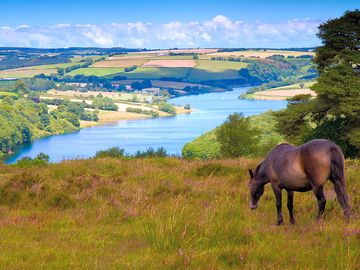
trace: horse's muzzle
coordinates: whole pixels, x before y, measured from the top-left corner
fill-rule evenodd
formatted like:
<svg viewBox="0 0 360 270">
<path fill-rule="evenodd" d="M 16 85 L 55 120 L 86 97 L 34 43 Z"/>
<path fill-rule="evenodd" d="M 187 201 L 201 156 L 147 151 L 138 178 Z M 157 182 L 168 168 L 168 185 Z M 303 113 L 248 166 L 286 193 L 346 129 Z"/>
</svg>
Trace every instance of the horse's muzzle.
<svg viewBox="0 0 360 270">
<path fill-rule="evenodd" d="M 254 204 L 250 203 L 250 209 L 255 210 L 258 206 L 258 204 Z"/>
</svg>

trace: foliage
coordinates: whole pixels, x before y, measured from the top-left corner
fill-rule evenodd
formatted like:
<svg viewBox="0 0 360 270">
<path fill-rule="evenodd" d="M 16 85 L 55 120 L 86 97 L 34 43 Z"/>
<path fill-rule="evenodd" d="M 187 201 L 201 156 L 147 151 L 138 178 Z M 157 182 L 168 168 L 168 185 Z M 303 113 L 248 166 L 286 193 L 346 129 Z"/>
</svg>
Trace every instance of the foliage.
<svg viewBox="0 0 360 270">
<path fill-rule="evenodd" d="M 150 147 L 144 151 L 142 151 L 138 150 L 134 155 L 134 157 L 139 158 L 143 158 L 148 157 L 152 158 L 157 157 L 167 157 L 168 155 L 165 148 L 161 147 L 160 147 L 155 150 L 154 148 Z"/>
<path fill-rule="evenodd" d="M 220 145 L 220 152 L 222 156 L 226 157 L 230 157 L 253 156 L 257 151 L 258 129 L 252 127 L 248 118 L 244 118 L 242 114 L 234 113 L 228 117 L 226 121 L 216 130 L 216 138 Z"/>
<path fill-rule="evenodd" d="M 302 143 L 314 138 L 326 138 L 331 140 L 341 146 L 346 156 L 352 157 L 356 157 L 360 156 L 360 142 L 359 138 L 360 130 L 360 78 L 358 70 L 359 64 L 360 31 L 360 27 L 358 23 L 360 18 L 360 11 L 356 10 L 351 12 L 347 12 L 340 18 L 327 21 L 319 27 L 319 37 L 322 38 L 324 45 L 317 49 L 315 60 L 319 65 L 320 76 L 312 88 L 317 93 L 317 98 L 313 100 L 305 97 L 295 100 L 290 101 L 288 108 L 284 111 L 277 113 L 279 131 L 286 136 L 289 141 L 296 143 Z"/>
<path fill-rule="evenodd" d="M 35 101 L 23 98 L 15 101 L 13 100 L 3 99 L 0 105 L 0 126 L 2 127 L 0 131 L 0 153 L 6 153 L 11 152 L 15 146 L 25 143 L 27 143 L 39 137 L 54 134 L 69 132 L 77 130 L 79 125 L 79 120 L 77 115 L 67 111 L 66 106 L 63 106 L 64 110 L 62 111 L 56 110 L 49 112 L 46 103 L 41 102 L 32 95 L 28 97 L 35 99 Z"/>
<path fill-rule="evenodd" d="M 124 150 L 119 148 L 120 147 L 112 147 L 106 150 L 101 150 L 96 152 L 95 157 L 96 158 L 103 158 L 107 157 L 108 158 L 115 158 L 124 157 L 125 155 Z"/>
<path fill-rule="evenodd" d="M 257 139 L 253 148 L 252 156 L 263 156 L 277 144 L 284 142 L 284 138 L 279 133 L 276 128 L 277 122 L 273 112 L 270 111 L 265 113 L 247 118 L 250 123 L 250 130 L 257 130 L 257 133 L 251 135 Z M 183 147 L 182 154 L 184 158 L 197 159 L 216 159 L 227 156 L 229 155 L 223 155 L 220 150 L 220 144 L 217 138 L 216 134 L 219 127 L 200 136 Z M 243 144 L 235 146 L 240 149 Z M 243 143 L 247 145 L 247 142 Z"/>
<path fill-rule="evenodd" d="M 134 66 L 126 67 L 124 70 L 124 72 L 130 72 L 135 70 L 138 66 L 136 65 L 132 65 Z"/>
<path fill-rule="evenodd" d="M 135 90 L 141 90 L 145 88 L 148 88 L 152 87 L 151 81 L 149 80 L 143 80 L 142 82 L 136 81 L 135 81 L 131 83 L 131 88 Z"/>
<path fill-rule="evenodd" d="M 27 167 L 32 166 L 47 165 L 50 159 L 50 158 L 47 154 L 43 153 L 39 153 L 35 158 L 26 157 L 22 157 L 24 158 L 18 160 L 15 165 L 18 167 Z"/>
<path fill-rule="evenodd" d="M 126 112 L 136 113 L 140 114 L 149 115 L 154 118 L 159 117 L 159 113 L 157 111 L 151 110 L 144 110 L 140 108 L 127 107 L 126 110 Z"/>
<path fill-rule="evenodd" d="M 360 10 L 357 9 L 353 11 L 347 11 L 339 18 L 329 20 L 319 26 L 318 37 L 322 40 L 323 46 L 318 47 L 315 61 L 318 65 L 318 67 L 321 72 L 335 64 L 343 64 L 349 66 L 353 64 L 360 66 L 360 53 L 359 49 L 360 37 L 360 26 L 359 22 L 360 18 Z"/>
<path fill-rule="evenodd" d="M 117 111 L 118 110 L 118 106 L 115 103 L 113 99 L 106 97 L 101 97 L 99 96 L 94 99 L 92 104 L 93 104 L 95 108 L 103 110 Z"/>
<path fill-rule="evenodd" d="M 170 114 L 174 116 L 175 114 L 176 116 L 176 110 L 174 106 L 168 103 L 164 102 L 160 102 L 158 105 L 158 109 L 161 111 L 163 111 Z"/>
</svg>

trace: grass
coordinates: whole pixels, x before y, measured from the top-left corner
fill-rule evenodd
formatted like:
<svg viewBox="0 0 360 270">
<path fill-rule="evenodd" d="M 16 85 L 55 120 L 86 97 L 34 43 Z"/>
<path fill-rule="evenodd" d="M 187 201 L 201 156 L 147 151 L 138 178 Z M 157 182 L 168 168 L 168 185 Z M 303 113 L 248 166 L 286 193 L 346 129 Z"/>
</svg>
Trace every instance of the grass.
<svg viewBox="0 0 360 270">
<path fill-rule="evenodd" d="M 297 84 L 293 84 L 280 87 L 268 89 L 269 90 L 273 91 L 274 90 L 286 90 L 301 89 L 300 84 L 301 83 L 295 83 Z M 304 82 L 304 86 L 303 88 L 305 89 L 309 89 L 314 83 L 315 85 L 315 81 L 310 81 L 308 82 Z"/>
<path fill-rule="evenodd" d="M 7 97 L 5 96 L 13 97 L 17 97 L 18 95 L 16 93 L 10 92 L 0 91 L 0 97 Z"/>
<path fill-rule="evenodd" d="M 67 74 L 72 76 L 82 74 L 88 76 L 94 75 L 97 76 L 104 76 L 116 74 L 123 71 L 125 69 L 123 68 L 109 67 L 103 68 L 93 67 L 89 67 L 87 68 L 82 68 L 73 70 Z"/>
<path fill-rule="evenodd" d="M 195 68 L 192 69 L 188 77 L 190 81 L 198 82 L 207 80 L 236 79 L 240 77 L 238 71 L 242 68 L 246 67 L 248 63 L 239 62 L 223 61 L 201 60 L 197 60 L 197 64 Z"/>
<path fill-rule="evenodd" d="M 165 77 L 186 78 L 190 72 L 191 68 L 156 68 L 150 67 L 148 68 L 144 67 L 140 67 L 131 72 L 126 73 L 126 72 L 119 73 L 115 74 L 112 74 L 112 76 L 118 76 L 116 75 L 125 76 L 130 79 L 159 79 Z"/>
<path fill-rule="evenodd" d="M 22 68 L 6 70 L 1 70 L 0 73 L 0 78 L 25 78 L 32 77 L 36 75 L 41 74 L 49 75 L 52 73 L 57 73 L 57 71 L 56 69 L 46 68 L 42 68 L 44 69 L 38 68 L 34 69 L 33 67 L 28 67 L 26 68 Z"/>
<path fill-rule="evenodd" d="M 360 198 L 358 173 L 360 161 L 347 161 L 347 183 L 355 214 L 349 224 L 345 223 L 338 205 L 334 198 L 330 184 L 326 186 L 328 201 L 323 223 L 317 223 L 314 219 L 316 211 L 316 202 L 313 193 L 295 193 L 296 225 L 273 226 L 276 218 L 275 201 L 271 190 L 268 186 L 256 212 L 248 210 L 247 168 L 256 166 L 258 160 L 243 159 L 210 161 L 188 161 L 170 158 L 138 159 L 114 159 L 106 158 L 66 162 L 51 165 L 23 168 L 2 165 L 0 172 L 0 249 L 0 262 L 3 269 L 62 269 L 66 268 L 81 269 L 287 269 L 358 269 L 360 264 L 359 217 Z M 287 220 L 287 212 L 283 212 Z"/>
<path fill-rule="evenodd" d="M 256 57 L 265 58 L 269 56 L 275 55 L 294 56 L 309 55 L 313 55 L 316 53 L 312 52 L 293 51 L 277 50 L 268 50 L 264 51 L 252 50 L 247 50 L 245 51 L 224 52 L 220 52 L 209 54 L 207 55 L 214 56 L 218 56 L 229 57 L 227 56 L 244 57 L 249 58 Z"/>
</svg>

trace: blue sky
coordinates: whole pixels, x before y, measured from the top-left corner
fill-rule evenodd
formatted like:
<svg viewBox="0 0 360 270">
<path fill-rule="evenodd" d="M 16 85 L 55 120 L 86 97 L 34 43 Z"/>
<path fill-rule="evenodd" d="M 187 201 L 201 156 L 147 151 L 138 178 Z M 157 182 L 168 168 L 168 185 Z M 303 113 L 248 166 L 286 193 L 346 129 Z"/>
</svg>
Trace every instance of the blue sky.
<svg viewBox="0 0 360 270">
<path fill-rule="evenodd" d="M 179 1 L 109 1 L 105 0 L 99 1 L 84 0 L 43 1 L 37 0 L 27 1 L 15 0 L 1 3 L 0 30 L 0 46 L 66 47 L 71 46 L 97 46 L 106 47 L 117 46 L 159 48 L 174 47 L 286 47 L 313 46 L 319 43 L 315 35 L 319 24 L 330 18 L 341 16 L 345 10 L 352 10 L 360 7 L 357 0 L 336 0 L 330 1 L 316 0 L 290 1 L 239 0 Z"/>
</svg>

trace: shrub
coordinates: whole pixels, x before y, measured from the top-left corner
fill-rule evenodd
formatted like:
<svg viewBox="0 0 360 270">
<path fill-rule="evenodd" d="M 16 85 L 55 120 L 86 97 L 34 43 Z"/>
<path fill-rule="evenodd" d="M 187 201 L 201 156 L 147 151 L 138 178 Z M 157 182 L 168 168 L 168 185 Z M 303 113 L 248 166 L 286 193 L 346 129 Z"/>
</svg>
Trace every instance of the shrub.
<svg viewBox="0 0 360 270">
<path fill-rule="evenodd" d="M 163 111 L 168 113 L 174 116 L 175 114 L 176 116 L 176 110 L 174 106 L 170 104 L 165 102 L 160 102 L 162 103 L 159 103 L 158 107 L 160 111 Z"/>
<path fill-rule="evenodd" d="M 15 165 L 20 167 L 24 167 L 38 165 L 46 165 L 48 164 L 50 159 L 49 155 L 48 155 L 44 153 L 39 153 L 35 158 L 25 157 L 17 161 Z"/>
<path fill-rule="evenodd" d="M 124 149 L 120 149 L 119 147 L 112 147 L 106 150 L 101 150 L 96 152 L 95 157 L 96 158 L 103 158 L 108 157 L 115 158 L 124 157 Z"/>
</svg>

